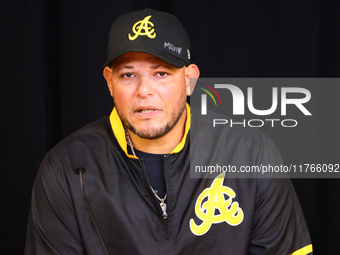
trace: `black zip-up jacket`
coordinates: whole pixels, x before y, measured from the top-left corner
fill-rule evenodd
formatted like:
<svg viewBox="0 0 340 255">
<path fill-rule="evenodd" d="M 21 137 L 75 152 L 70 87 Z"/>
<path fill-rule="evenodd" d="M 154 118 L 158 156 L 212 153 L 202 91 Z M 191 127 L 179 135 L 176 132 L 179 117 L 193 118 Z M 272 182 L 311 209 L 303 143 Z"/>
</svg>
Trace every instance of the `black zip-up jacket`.
<svg viewBox="0 0 340 255">
<path fill-rule="evenodd" d="M 141 162 L 129 153 L 121 121 L 114 108 L 110 118 L 106 117 L 83 128 L 62 141 L 45 156 L 37 175 L 33 190 L 27 234 L 25 254 L 60 254 L 64 255 L 79 254 L 101 255 L 105 253 L 81 192 L 79 175 L 75 173 L 70 156 L 70 148 L 75 141 L 85 145 L 86 171 L 83 175 L 84 189 L 108 254 L 145 255 L 170 255 L 205 254 L 220 255 L 266 254 L 270 255 L 291 254 L 298 255 L 311 254 L 312 248 L 308 232 L 298 200 L 290 180 L 283 178 L 228 178 L 228 173 L 221 173 L 218 178 L 190 178 L 190 172 L 200 167 L 219 164 L 239 166 L 282 164 L 280 156 L 270 139 L 257 130 L 244 128 L 224 128 L 214 139 L 200 134 L 205 125 L 210 125 L 210 119 L 195 119 L 187 118 L 186 131 L 182 141 L 165 159 L 164 166 L 167 195 L 167 219 L 163 218 L 160 206 L 151 189 Z M 190 117 L 190 107 L 186 109 Z"/>
</svg>

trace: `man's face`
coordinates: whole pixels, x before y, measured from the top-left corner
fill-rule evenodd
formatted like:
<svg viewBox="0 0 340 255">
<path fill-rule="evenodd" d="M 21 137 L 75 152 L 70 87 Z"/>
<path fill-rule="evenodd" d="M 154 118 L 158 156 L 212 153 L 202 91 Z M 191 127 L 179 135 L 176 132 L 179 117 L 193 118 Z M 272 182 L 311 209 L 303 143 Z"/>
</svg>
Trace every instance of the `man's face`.
<svg viewBox="0 0 340 255">
<path fill-rule="evenodd" d="M 114 99 L 115 106 L 124 126 L 140 137 L 147 139 L 155 139 L 163 136 L 173 129 L 183 129 L 186 117 L 186 98 L 190 93 L 190 78 L 188 72 L 185 67 L 179 69 L 172 66 L 163 61 L 158 58 L 148 54 L 137 52 L 131 52 L 123 55 L 116 59 L 112 64 L 112 68 L 106 67 L 104 71 L 104 75 L 108 83 L 111 95 Z"/>
</svg>

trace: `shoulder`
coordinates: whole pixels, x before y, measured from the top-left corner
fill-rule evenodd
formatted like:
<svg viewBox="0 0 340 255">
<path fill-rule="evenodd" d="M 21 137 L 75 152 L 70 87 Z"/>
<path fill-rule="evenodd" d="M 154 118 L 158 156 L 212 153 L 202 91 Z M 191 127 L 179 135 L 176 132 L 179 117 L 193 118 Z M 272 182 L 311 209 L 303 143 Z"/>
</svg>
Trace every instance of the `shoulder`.
<svg viewBox="0 0 340 255">
<path fill-rule="evenodd" d="M 103 146 L 103 144 L 112 143 L 113 135 L 111 127 L 109 122 L 109 118 L 106 116 L 81 128 L 65 138 L 52 148 L 47 154 L 48 156 L 53 157 L 62 158 L 69 153 L 70 148 L 73 143 L 78 142 L 83 144 L 90 149 L 94 149 Z"/>
<path fill-rule="evenodd" d="M 222 146 L 231 145 L 235 148 L 242 146 L 243 147 L 253 148 L 255 150 L 259 150 L 262 148 L 267 146 L 276 148 L 272 140 L 263 132 L 260 129 L 251 127 L 244 125 L 242 121 L 239 121 L 233 118 L 233 124 L 231 124 L 231 118 L 227 116 L 218 113 L 212 112 L 208 112 L 208 114 L 204 116 L 201 115 L 197 109 L 192 110 L 192 122 L 190 134 L 191 142 L 196 140 L 211 144 Z"/>
<path fill-rule="evenodd" d="M 114 138 L 108 117 L 105 117 L 87 125 L 65 138 L 56 145 L 48 152 L 46 154 L 40 166 L 38 173 L 38 178 L 48 180 L 52 183 L 56 176 L 58 180 L 62 180 L 69 179 L 74 177 L 70 156 L 72 148 L 75 143 L 80 143 L 84 145 L 85 149 L 82 153 L 85 161 L 93 168 L 98 159 L 103 161 L 107 154 L 102 152 L 110 150 L 114 143 Z"/>
<path fill-rule="evenodd" d="M 257 128 L 253 128 L 242 125 L 213 125 L 214 119 L 229 119 L 223 115 L 208 112 L 207 116 L 201 116 L 198 114 L 193 113 L 192 124 L 190 132 L 190 155 L 191 163 L 195 166 L 230 166 L 234 171 L 228 174 L 238 178 L 252 178 L 259 175 L 258 171 L 267 166 L 281 166 L 283 162 L 279 152 L 272 140 L 267 135 Z M 271 177 L 270 173 L 262 177 Z"/>
</svg>

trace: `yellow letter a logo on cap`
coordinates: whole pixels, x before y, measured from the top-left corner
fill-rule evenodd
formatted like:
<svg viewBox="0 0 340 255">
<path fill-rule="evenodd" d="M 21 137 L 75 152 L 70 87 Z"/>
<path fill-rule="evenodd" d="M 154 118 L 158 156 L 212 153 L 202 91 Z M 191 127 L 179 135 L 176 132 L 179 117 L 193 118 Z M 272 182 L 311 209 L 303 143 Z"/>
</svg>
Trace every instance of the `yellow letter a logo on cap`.
<svg viewBox="0 0 340 255">
<path fill-rule="evenodd" d="M 148 16 L 144 18 L 144 19 L 137 22 L 133 25 L 132 30 L 135 34 L 134 36 L 131 36 L 129 32 L 128 36 L 129 40 L 134 41 L 138 36 L 143 35 L 141 36 L 145 35 L 152 39 L 156 37 L 155 29 L 153 29 L 154 24 L 150 21 L 149 20 L 151 17 L 151 15 Z"/>
</svg>

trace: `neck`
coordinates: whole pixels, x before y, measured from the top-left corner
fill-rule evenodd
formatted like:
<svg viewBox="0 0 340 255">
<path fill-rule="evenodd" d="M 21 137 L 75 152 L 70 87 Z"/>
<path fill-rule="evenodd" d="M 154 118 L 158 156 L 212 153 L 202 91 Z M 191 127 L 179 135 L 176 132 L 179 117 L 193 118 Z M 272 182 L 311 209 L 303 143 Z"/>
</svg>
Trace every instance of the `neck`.
<svg viewBox="0 0 340 255">
<path fill-rule="evenodd" d="M 185 132 L 186 118 L 186 110 L 180 118 L 178 122 L 173 129 L 169 131 L 166 135 L 156 139 L 145 139 L 138 136 L 129 130 L 128 131 L 132 141 L 134 148 L 140 151 L 155 154 L 167 154 L 171 153 L 182 140 Z"/>
</svg>

